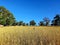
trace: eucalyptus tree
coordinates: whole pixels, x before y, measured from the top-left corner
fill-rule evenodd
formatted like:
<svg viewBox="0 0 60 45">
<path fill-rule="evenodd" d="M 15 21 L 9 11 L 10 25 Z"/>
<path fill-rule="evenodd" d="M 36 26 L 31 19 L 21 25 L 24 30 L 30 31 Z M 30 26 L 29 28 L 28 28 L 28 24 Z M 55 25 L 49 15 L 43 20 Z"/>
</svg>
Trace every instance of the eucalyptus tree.
<svg viewBox="0 0 60 45">
<path fill-rule="evenodd" d="M 4 7 L 2 6 L 0 6 L 0 24 L 5 25 L 12 25 L 14 23 L 15 19 L 12 13 Z"/>
</svg>

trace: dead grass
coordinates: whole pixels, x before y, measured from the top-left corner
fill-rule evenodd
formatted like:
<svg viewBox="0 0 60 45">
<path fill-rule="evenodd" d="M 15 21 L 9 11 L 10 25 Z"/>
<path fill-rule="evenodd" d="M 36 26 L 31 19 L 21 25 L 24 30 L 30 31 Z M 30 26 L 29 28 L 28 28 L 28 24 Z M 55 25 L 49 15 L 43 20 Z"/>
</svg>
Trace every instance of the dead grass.
<svg viewBox="0 0 60 45">
<path fill-rule="evenodd" d="M 12 27 L 8 26 L 10 27 L 5 27 L 1 28 L 0 26 L 0 45 L 60 45 L 60 27 L 55 26 L 57 27 L 46 27 L 44 26 L 40 27 L 30 26 L 32 27 L 28 26 L 29 27 L 25 26 L 10 26 Z"/>
</svg>

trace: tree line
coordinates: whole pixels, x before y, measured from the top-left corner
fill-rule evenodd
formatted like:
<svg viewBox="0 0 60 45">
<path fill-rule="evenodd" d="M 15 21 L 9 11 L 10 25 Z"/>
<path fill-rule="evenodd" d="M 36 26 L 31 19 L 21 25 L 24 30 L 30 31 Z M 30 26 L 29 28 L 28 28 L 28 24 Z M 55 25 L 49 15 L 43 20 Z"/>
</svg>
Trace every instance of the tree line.
<svg viewBox="0 0 60 45">
<path fill-rule="evenodd" d="M 32 20 L 28 23 L 26 23 L 22 21 L 17 22 L 13 14 L 8 10 L 4 7 L 2 6 L 0 6 L 0 25 L 9 26 L 22 26 L 20 25 L 25 26 L 36 26 L 36 22 L 33 20 Z M 50 24 L 50 19 L 46 17 L 44 17 L 42 21 L 39 21 L 38 25 L 41 26 L 60 26 L 60 14 L 56 14 L 56 15 L 51 22 Z"/>
</svg>

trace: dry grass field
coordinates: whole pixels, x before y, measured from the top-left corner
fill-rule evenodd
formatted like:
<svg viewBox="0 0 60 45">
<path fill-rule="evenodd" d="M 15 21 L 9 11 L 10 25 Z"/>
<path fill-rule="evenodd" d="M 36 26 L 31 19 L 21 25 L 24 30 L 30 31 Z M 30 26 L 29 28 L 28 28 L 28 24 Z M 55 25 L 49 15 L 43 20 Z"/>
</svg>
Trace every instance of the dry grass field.
<svg viewBox="0 0 60 45">
<path fill-rule="evenodd" d="M 11 26 L 7 27 L 0 27 L 0 45 L 60 45 L 60 27 L 55 26 L 57 27 L 47 27 L 43 26 L 39 27 L 33 26 L 29 27 L 31 26 Z"/>
</svg>

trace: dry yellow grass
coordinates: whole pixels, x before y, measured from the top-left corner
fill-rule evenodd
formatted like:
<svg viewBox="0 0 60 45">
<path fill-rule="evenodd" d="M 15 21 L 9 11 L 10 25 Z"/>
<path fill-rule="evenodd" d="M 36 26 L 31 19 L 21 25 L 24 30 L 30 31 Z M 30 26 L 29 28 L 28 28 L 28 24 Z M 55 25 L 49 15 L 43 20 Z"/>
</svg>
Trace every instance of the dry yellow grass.
<svg viewBox="0 0 60 45">
<path fill-rule="evenodd" d="M 32 27 L 28 26 L 29 27 L 25 26 L 12 26 L 8 27 L 0 27 L 0 45 L 60 45 L 60 27 L 55 26 L 57 27 L 44 27 L 46 26 L 38 27 L 33 26 L 35 27 L 30 26 Z"/>
</svg>

